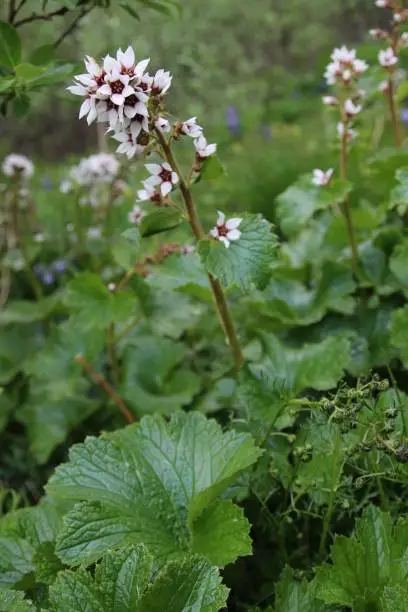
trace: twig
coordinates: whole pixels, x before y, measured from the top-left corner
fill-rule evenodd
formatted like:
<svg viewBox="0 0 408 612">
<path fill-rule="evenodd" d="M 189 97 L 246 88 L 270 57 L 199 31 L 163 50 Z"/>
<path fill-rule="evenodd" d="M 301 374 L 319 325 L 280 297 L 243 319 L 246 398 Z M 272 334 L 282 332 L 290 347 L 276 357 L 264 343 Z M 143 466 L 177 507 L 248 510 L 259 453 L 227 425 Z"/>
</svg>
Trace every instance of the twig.
<svg viewBox="0 0 408 612">
<path fill-rule="evenodd" d="M 77 355 L 74 360 L 79 364 L 92 380 L 104 390 L 118 407 L 128 423 L 132 423 L 136 420 L 134 416 L 126 405 L 122 398 L 119 396 L 113 388 L 103 376 L 94 370 L 90 363 L 81 355 Z"/>
<path fill-rule="evenodd" d="M 11 25 L 13 22 L 16 10 L 15 1 L 16 0 L 10 0 L 9 7 L 8 21 Z"/>
<path fill-rule="evenodd" d="M 62 16 L 66 14 L 70 10 L 66 7 L 63 7 L 53 12 L 42 14 L 42 15 L 34 13 L 29 17 L 24 18 L 14 23 L 14 27 L 17 28 L 23 25 L 39 20 L 43 21 L 47 21 L 52 19 L 57 16 Z"/>
<path fill-rule="evenodd" d="M 75 30 L 79 23 L 81 19 L 87 15 L 91 10 L 93 8 L 92 6 L 85 9 L 83 9 L 77 16 L 73 21 L 69 27 L 64 31 L 54 44 L 54 48 L 56 48 L 62 43 L 64 39 L 68 36 Z"/>
</svg>

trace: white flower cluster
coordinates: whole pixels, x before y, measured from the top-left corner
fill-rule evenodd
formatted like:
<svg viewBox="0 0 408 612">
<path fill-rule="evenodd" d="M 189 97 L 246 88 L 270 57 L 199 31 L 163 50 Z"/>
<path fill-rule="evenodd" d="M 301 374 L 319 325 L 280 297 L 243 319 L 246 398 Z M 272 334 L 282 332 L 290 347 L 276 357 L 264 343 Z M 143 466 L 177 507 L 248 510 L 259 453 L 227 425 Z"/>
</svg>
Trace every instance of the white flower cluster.
<svg viewBox="0 0 408 612">
<path fill-rule="evenodd" d="M 75 185 L 83 187 L 92 187 L 96 185 L 113 183 L 117 176 L 119 171 L 120 165 L 118 161 L 114 155 L 106 153 L 99 153 L 80 160 L 79 164 L 71 168 L 68 179 L 61 182 L 60 189 L 63 193 L 68 193 Z"/>
<path fill-rule="evenodd" d="M 368 68 L 368 66 L 366 62 L 357 58 L 355 50 L 350 50 L 344 46 L 343 47 L 334 49 L 334 50 L 331 56 L 331 61 L 326 68 L 324 76 L 328 85 L 334 85 L 338 83 L 349 85 L 363 74 Z"/>
<path fill-rule="evenodd" d="M 2 171 L 4 175 L 13 178 L 29 179 L 33 175 L 34 171 L 34 166 L 30 159 L 23 155 L 11 153 L 4 160 L 2 166 Z"/>
<path fill-rule="evenodd" d="M 170 88 L 172 77 L 170 73 L 162 69 L 158 70 L 153 76 L 145 72 L 150 59 L 144 59 L 136 63 L 133 48 L 129 46 L 126 51 L 118 50 L 115 58 L 107 55 L 100 66 L 92 57 L 86 57 L 85 62 L 87 73 L 75 76 L 76 83 L 68 88 L 71 93 L 85 97 L 80 109 L 79 118 L 86 116 L 89 124 L 96 120 L 100 122 L 106 122 L 113 133 L 113 138 L 120 143 L 117 152 L 125 154 L 130 157 L 143 152 L 149 140 L 149 104 L 152 99 L 159 100 Z M 166 129 L 165 122 L 162 129 Z"/>
<path fill-rule="evenodd" d="M 317 186 L 325 186 L 329 184 L 332 178 L 334 172 L 334 168 L 331 168 L 326 171 L 320 170 L 322 169 L 317 169 L 313 170 L 313 172 L 312 183 Z"/>
</svg>

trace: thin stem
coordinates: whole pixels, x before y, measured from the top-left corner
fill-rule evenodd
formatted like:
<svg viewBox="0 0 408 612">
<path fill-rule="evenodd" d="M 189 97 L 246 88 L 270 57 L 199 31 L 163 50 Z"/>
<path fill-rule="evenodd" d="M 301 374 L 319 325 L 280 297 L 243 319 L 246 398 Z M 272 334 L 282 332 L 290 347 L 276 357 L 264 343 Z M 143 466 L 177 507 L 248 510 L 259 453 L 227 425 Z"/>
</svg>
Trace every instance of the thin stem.
<svg viewBox="0 0 408 612">
<path fill-rule="evenodd" d="M 354 229 L 348 197 L 346 197 L 343 202 L 342 208 L 346 223 L 347 232 L 352 255 L 353 267 L 356 266 L 358 259 L 358 252 Z M 341 140 L 340 165 L 340 178 L 343 180 L 347 180 L 348 166 L 348 129 L 347 122 L 343 122 L 343 132 Z"/>
<path fill-rule="evenodd" d="M 120 384 L 119 383 L 120 377 L 120 371 L 119 364 L 116 353 L 115 342 L 115 327 L 113 323 L 108 326 L 107 335 L 107 347 L 109 359 L 112 371 L 113 378 L 116 385 Z"/>
<path fill-rule="evenodd" d="M 64 7 L 52 12 L 43 14 L 41 15 L 34 13 L 29 17 L 24 18 L 14 23 L 14 27 L 17 28 L 25 24 L 30 23 L 37 20 L 46 21 L 50 20 L 57 16 L 62 16 L 66 14 L 70 9 Z"/>
<path fill-rule="evenodd" d="M 91 10 L 93 6 L 82 10 L 76 17 L 70 25 L 60 36 L 53 45 L 55 49 L 62 43 L 64 39 L 70 35 L 77 27 L 79 23 Z"/>
<path fill-rule="evenodd" d="M 81 355 L 76 355 L 75 360 L 96 384 L 100 386 L 109 396 L 117 406 L 125 418 L 128 423 L 135 422 L 135 418 L 123 400 L 116 392 L 113 387 L 109 384 L 103 376 L 96 372 L 88 361 Z"/>
<path fill-rule="evenodd" d="M 244 360 L 240 344 L 238 339 L 225 294 L 219 281 L 210 274 L 208 276 L 212 290 L 216 307 L 227 341 L 232 353 L 236 369 L 238 370 L 242 367 Z M 180 189 L 185 205 L 190 225 L 197 240 L 205 239 L 206 235 L 202 226 L 191 192 L 168 142 L 162 133 L 156 129 L 156 133 L 166 159 L 179 178 Z"/>
<path fill-rule="evenodd" d="M 392 78 L 390 75 L 388 82 L 388 88 L 387 95 L 394 135 L 396 148 L 400 148 L 402 144 L 402 138 L 400 124 L 398 120 L 396 108 L 395 94 L 395 90 Z"/>
<path fill-rule="evenodd" d="M 325 549 L 331 521 L 333 513 L 334 507 L 335 494 L 337 489 L 337 485 L 336 470 L 338 470 L 337 459 L 338 461 L 339 444 L 337 439 L 336 442 L 332 460 L 332 477 L 330 490 L 327 511 L 324 518 L 323 527 L 320 541 L 319 552 L 319 558 L 323 560 L 325 553 Z"/>
</svg>

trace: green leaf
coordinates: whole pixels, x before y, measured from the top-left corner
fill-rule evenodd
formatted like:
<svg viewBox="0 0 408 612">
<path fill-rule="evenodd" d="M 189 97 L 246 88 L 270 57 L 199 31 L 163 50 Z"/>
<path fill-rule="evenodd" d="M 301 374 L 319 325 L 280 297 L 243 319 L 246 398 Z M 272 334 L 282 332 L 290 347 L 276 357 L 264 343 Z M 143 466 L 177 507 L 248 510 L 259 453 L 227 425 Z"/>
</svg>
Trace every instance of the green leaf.
<svg viewBox="0 0 408 612">
<path fill-rule="evenodd" d="M 30 108 L 30 98 L 24 93 L 20 93 L 15 96 L 12 101 L 13 113 L 18 117 L 24 117 L 28 112 Z"/>
<path fill-rule="evenodd" d="M 39 88 L 63 82 L 67 80 L 73 73 L 76 67 L 75 64 L 55 64 L 47 67 L 42 73 L 37 76 L 32 78 L 29 83 L 30 89 Z"/>
<path fill-rule="evenodd" d="M 160 563 L 194 550 L 194 524 L 201 514 L 212 505 L 240 472 L 254 463 L 260 453 L 250 436 L 233 432 L 223 433 L 218 424 L 198 413 L 175 413 L 168 424 L 159 416 L 143 417 L 140 423 L 100 438 L 89 438 L 82 444 L 72 448 L 69 463 L 59 467 L 49 481 L 48 489 L 52 495 L 88 502 L 77 505 L 65 518 L 57 543 L 57 554 L 67 564 L 89 563 L 100 557 L 103 551 L 113 546 L 144 543 Z M 247 525 L 241 521 L 241 529 L 246 531 L 240 542 L 247 536 Z M 211 538 L 211 521 L 207 517 L 208 538 Z M 218 530 L 219 518 L 215 512 L 214 530 Z"/>
<path fill-rule="evenodd" d="M 173 229 L 181 224 L 183 220 L 183 216 L 181 212 L 170 207 L 163 207 L 152 212 L 143 217 L 140 224 L 140 234 L 142 237 L 146 237 Z"/>
<path fill-rule="evenodd" d="M 408 305 L 400 309 L 395 310 L 392 316 L 391 325 L 391 344 L 400 350 L 401 359 L 405 367 L 408 367 Z"/>
<path fill-rule="evenodd" d="M 49 585 L 53 583 L 59 571 L 63 569 L 63 566 L 60 560 L 55 553 L 55 542 L 46 541 L 39 544 L 36 549 L 33 559 L 35 570 L 36 582 Z"/>
<path fill-rule="evenodd" d="M 112 249 L 112 254 L 115 261 L 127 271 L 133 268 L 137 262 L 140 251 L 140 235 L 137 229 L 132 228 L 126 231 L 114 242 Z"/>
<path fill-rule="evenodd" d="M 93 582 L 91 575 L 80 569 L 75 572 L 69 571 L 63 571 L 59 573 L 55 582 L 50 588 L 49 593 L 51 608 L 53 612 L 91 612 L 100 612 L 107 609 L 103 607 L 103 600 L 101 595 L 98 591 Z"/>
<path fill-rule="evenodd" d="M 183 254 L 175 253 L 165 259 L 160 266 L 156 266 L 152 272 L 147 278 L 147 282 L 152 286 L 162 290 L 174 290 L 187 295 L 190 295 L 208 303 L 212 303 L 212 294 L 209 281 L 199 257 L 196 253 Z"/>
<path fill-rule="evenodd" d="M 408 290 L 408 240 L 396 245 L 394 249 L 391 257 L 389 262 L 389 266 L 391 271 L 402 286 L 403 289 Z"/>
<path fill-rule="evenodd" d="M 15 82 L 15 78 L 13 77 L 8 77 L 6 78 L 0 78 L 0 93 L 4 92 L 10 89 L 14 86 Z"/>
<path fill-rule="evenodd" d="M 122 8 L 131 16 L 138 21 L 140 21 L 140 16 L 138 12 L 130 5 L 127 3 L 122 2 L 118 5 Z"/>
<path fill-rule="evenodd" d="M 327 612 L 326 606 L 315 598 L 313 589 L 310 584 L 305 581 L 294 580 L 293 571 L 289 567 L 285 567 L 279 581 L 276 585 L 276 593 L 275 612 Z"/>
<path fill-rule="evenodd" d="M 40 66 L 46 64 L 47 64 L 53 60 L 55 56 L 55 48 L 53 44 L 46 44 L 38 47 L 33 51 L 30 57 L 30 63 L 36 65 Z"/>
<path fill-rule="evenodd" d="M 181 344 L 168 339 L 151 336 L 143 337 L 137 336 L 133 346 L 133 341 L 126 349 L 124 353 L 124 379 L 121 394 L 135 410 L 138 415 L 149 413 L 156 413 L 169 414 L 190 403 L 193 397 L 200 390 L 200 380 L 189 368 L 180 366 L 185 354 L 184 349 Z"/>
<path fill-rule="evenodd" d="M 18 418 L 26 427 L 30 451 L 39 465 L 45 463 L 54 449 L 65 440 L 70 431 L 76 427 L 93 413 L 99 407 L 99 403 L 81 395 L 67 397 L 58 401 L 48 398 L 41 392 L 38 396 L 30 395 L 26 403 L 20 407 Z"/>
<path fill-rule="evenodd" d="M 103 283 L 101 278 L 97 275 L 89 272 L 83 272 L 76 275 L 74 279 L 69 282 L 66 288 L 64 299 L 65 304 L 77 314 L 77 324 L 83 329 L 106 329 L 109 324 L 113 322 L 123 322 L 137 314 L 136 307 L 136 302 L 132 292 L 122 291 L 118 293 L 111 293 Z"/>
<path fill-rule="evenodd" d="M 224 244 L 217 240 L 207 239 L 199 242 L 199 254 L 206 270 L 223 284 L 227 288 L 238 287 L 245 291 L 249 291 L 255 286 L 261 289 L 265 287 L 270 276 L 275 257 L 276 243 L 276 238 L 269 223 L 259 215 L 245 215 L 240 226 L 241 236 L 238 240 L 231 243 L 229 248 L 225 248 Z"/>
<path fill-rule="evenodd" d="M 19 35 L 16 29 L 4 21 L 0 21 L 0 66 L 13 69 L 20 61 L 21 55 L 21 43 Z"/>
<path fill-rule="evenodd" d="M 408 584 L 406 580 L 401 584 L 390 587 L 385 587 L 381 602 L 381 612 L 406 612 L 408 597 Z"/>
<path fill-rule="evenodd" d="M 357 522 L 355 535 L 351 537 L 337 536 L 331 549 L 332 565 L 326 565 L 318 569 L 315 581 L 318 597 L 322 599 L 329 604 L 338 604 L 349 606 L 357 612 L 364 612 L 369 608 L 378 609 L 385 588 L 400 583 L 405 579 L 405 570 L 402 563 L 408 549 L 408 521 L 403 519 L 393 525 L 390 515 L 371 505 Z"/>
<path fill-rule="evenodd" d="M 401 216 L 405 215 L 408 209 L 408 168 L 404 167 L 397 169 L 395 176 L 399 184 L 391 191 L 390 197 L 389 208 L 392 209 L 396 209 L 399 215 Z"/>
<path fill-rule="evenodd" d="M 44 72 L 44 68 L 39 66 L 28 63 L 23 63 L 16 66 L 15 71 L 16 76 L 26 81 L 29 81 L 36 78 Z"/>
<path fill-rule="evenodd" d="M 201 167 L 200 172 L 195 182 L 206 180 L 212 180 L 216 179 L 225 174 L 225 169 L 216 155 L 206 158 L 203 163 Z"/>
<path fill-rule="evenodd" d="M 49 296 L 51 297 L 44 298 L 36 302 L 32 301 L 16 301 L 10 302 L 9 306 L 0 312 L 0 326 L 8 325 L 16 323 L 19 324 L 27 324 L 42 320 L 48 317 L 52 313 L 59 301 L 56 296 Z"/>
<path fill-rule="evenodd" d="M 159 574 L 153 584 L 139 603 L 136 612 L 155 612 L 167 610 L 174 612 L 190 612 L 194 611 L 207 612 L 216 612 L 225 606 L 229 590 L 221 582 L 221 578 L 217 569 L 206 560 L 199 557 L 191 557 L 182 561 L 169 563 Z"/>
<path fill-rule="evenodd" d="M 0 538 L 0 587 L 11 587 L 16 585 L 25 578 L 29 576 L 34 571 L 33 558 L 33 549 L 28 542 L 21 538 L 4 536 Z"/>
<path fill-rule="evenodd" d="M 194 551 L 207 558 L 213 565 L 221 566 L 231 563 L 241 556 L 251 555 L 252 547 L 249 535 L 250 524 L 245 517 L 242 509 L 238 507 L 228 500 L 222 500 L 205 509 L 201 515 L 196 519 L 193 526 L 194 538 L 193 547 Z M 207 536 L 211 532 L 211 539 Z M 219 546 L 222 540 L 222 547 Z"/>
<path fill-rule="evenodd" d="M 291 186 L 277 198 L 277 213 L 282 231 L 288 236 L 299 233 L 316 212 L 330 209 L 333 205 L 343 202 L 345 198 L 350 192 L 352 188 L 351 183 L 337 179 L 333 179 L 328 186 L 315 186 L 312 181 L 312 176 L 308 174 L 301 177 L 295 184 Z"/>
<path fill-rule="evenodd" d="M 35 610 L 33 603 L 31 601 L 24 598 L 24 593 L 20 591 L 5 589 L 0 588 L 0 612 L 34 612 Z"/>
</svg>

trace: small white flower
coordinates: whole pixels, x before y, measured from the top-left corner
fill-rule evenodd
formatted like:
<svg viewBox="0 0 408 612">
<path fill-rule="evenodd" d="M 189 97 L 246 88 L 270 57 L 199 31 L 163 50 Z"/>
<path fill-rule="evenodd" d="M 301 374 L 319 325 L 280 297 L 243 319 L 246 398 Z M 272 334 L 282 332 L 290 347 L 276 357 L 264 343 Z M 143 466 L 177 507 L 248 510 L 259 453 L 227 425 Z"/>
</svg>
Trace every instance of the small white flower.
<svg viewBox="0 0 408 612">
<path fill-rule="evenodd" d="M 351 99 L 347 99 L 344 104 L 344 110 L 346 114 L 348 117 L 352 117 L 360 113 L 362 109 L 362 105 L 356 105 Z"/>
<path fill-rule="evenodd" d="M 2 166 L 2 170 L 4 175 L 15 178 L 20 177 L 24 179 L 28 179 L 33 175 L 34 171 L 34 166 L 30 159 L 23 155 L 11 153 L 4 160 Z"/>
<path fill-rule="evenodd" d="M 34 241 L 38 243 L 43 243 L 45 240 L 45 234 L 41 232 L 39 232 L 34 235 Z"/>
<path fill-rule="evenodd" d="M 138 202 L 150 201 L 158 205 L 162 204 L 162 196 L 160 191 L 153 186 L 149 184 L 143 183 L 144 189 L 138 190 L 137 192 Z"/>
<path fill-rule="evenodd" d="M 401 13 L 397 12 L 395 12 L 393 16 L 393 19 L 395 23 L 401 23 L 403 19 L 403 17 Z"/>
<path fill-rule="evenodd" d="M 378 89 L 380 91 L 383 93 L 388 93 L 389 89 L 389 82 L 385 80 L 379 84 Z"/>
<path fill-rule="evenodd" d="M 195 247 L 192 245 L 181 245 L 180 248 L 180 254 L 187 255 L 192 253 L 195 252 Z"/>
<path fill-rule="evenodd" d="M 337 125 L 337 131 L 339 138 L 343 138 L 344 135 L 346 130 L 347 138 L 347 140 L 350 141 L 357 137 L 358 133 L 353 129 L 351 127 L 347 127 L 347 132 L 345 126 L 343 122 L 339 122 Z"/>
<path fill-rule="evenodd" d="M 162 133 L 166 133 L 170 132 L 171 128 L 169 121 L 165 118 L 160 116 L 156 119 L 155 123 L 155 127 Z"/>
<path fill-rule="evenodd" d="M 405 46 L 408 45 L 408 32 L 403 32 L 401 35 L 400 40 L 401 44 Z"/>
<path fill-rule="evenodd" d="M 130 78 L 127 74 L 122 75 L 119 71 L 115 70 L 106 74 L 104 78 L 105 82 L 101 87 L 99 87 L 96 93 L 97 97 L 101 99 L 110 99 L 113 104 L 117 106 L 124 106 L 126 98 L 135 94 L 134 88 L 129 84 Z"/>
<path fill-rule="evenodd" d="M 322 100 L 324 105 L 330 106 L 334 106 L 338 104 L 338 99 L 334 96 L 323 96 Z"/>
<path fill-rule="evenodd" d="M 160 164 L 146 164 L 145 166 L 151 175 L 144 183 L 145 186 L 156 186 L 160 185 L 160 190 L 163 197 L 166 197 L 178 182 L 178 176 L 167 162 Z"/>
<path fill-rule="evenodd" d="M 207 144 L 206 138 L 202 135 L 194 140 L 194 144 L 196 151 L 197 157 L 200 159 L 204 159 L 210 156 L 215 154 L 217 149 L 217 144 Z"/>
<path fill-rule="evenodd" d="M 378 28 L 373 28 L 375 29 L 370 29 L 369 32 L 370 36 L 377 40 L 382 40 L 387 38 L 388 37 L 388 33 L 387 32 L 383 30 Z"/>
<path fill-rule="evenodd" d="M 225 247 L 229 248 L 231 241 L 237 241 L 241 236 L 241 232 L 237 229 L 241 223 L 243 219 L 241 218 L 232 218 L 226 221 L 225 214 L 217 210 L 218 214 L 217 225 L 210 231 L 210 235 L 217 240 L 222 241 Z"/>
<path fill-rule="evenodd" d="M 353 67 L 354 71 L 357 75 L 360 75 L 367 71 L 369 67 L 367 63 L 363 60 L 357 59 L 355 59 L 353 63 Z"/>
<path fill-rule="evenodd" d="M 356 55 L 356 50 L 349 50 L 345 45 L 340 48 L 335 48 L 331 54 L 331 58 L 334 62 L 338 62 L 342 63 L 347 64 L 354 62 Z"/>
<path fill-rule="evenodd" d="M 131 211 L 129 212 L 128 217 L 129 222 L 136 225 L 139 225 L 142 219 L 145 215 L 146 213 L 142 210 L 140 206 L 136 205 L 135 205 Z"/>
<path fill-rule="evenodd" d="M 93 239 L 97 239 L 101 238 L 102 234 L 102 231 L 100 227 L 96 226 L 88 228 L 87 233 L 88 238 Z"/>
<path fill-rule="evenodd" d="M 112 282 L 110 283 L 109 283 L 107 287 L 110 292 L 114 292 L 116 289 L 116 284 Z"/>
<path fill-rule="evenodd" d="M 64 194 L 70 193 L 70 192 L 72 189 L 72 181 L 68 180 L 62 180 L 60 184 L 60 192 Z"/>
<path fill-rule="evenodd" d="M 153 95 L 164 95 L 169 89 L 171 85 L 172 80 L 172 76 L 170 72 L 162 69 L 159 69 L 154 76 L 152 81 L 151 90 Z"/>
<path fill-rule="evenodd" d="M 201 126 L 196 123 L 196 117 L 192 117 L 186 121 L 182 123 L 181 128 L 181 132 L 193 138 L 199 138 L 202 134 L 203 130 Z"/>
<path fill-rule="evenodd" d="M 380 8 L 388 8 L 389 6 L 389 0 L 376 0 L 375 3 L 376 6 Z"/>
<path fill-rule="evenodd" d="M 378 57 L 380 65 L 387 68 L 393 66 L 398 63 L 398 58 L 394 53 L 393 49 L 390 47 L 389 49 L 383 50 L 380 51 Z"/>
<path fill-rule="evenodd" d="M 135 156 L 140 155 L 145 151 L 145 147 L 137 142 L 137 139 L 141 130 L 139 122 L 133 122 L 129 128 L 118 131 L 113 134 L 113 139 L 120 143 L 116 150 L 117 153 L 126 155 L 129 159 Z"/>
<path fill-rule="evenodd" d="M 326 171 L 326 172 L 320 169 L 317 169 L 313 170 L 313 176 L 312 180 L 313 184 L 317 185 L 318 186 L 323 186 L 328 185 L 333 175 L 334 170 L 335 169 L 331 168 Z"/>
</svg>

